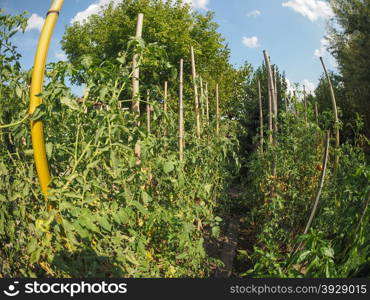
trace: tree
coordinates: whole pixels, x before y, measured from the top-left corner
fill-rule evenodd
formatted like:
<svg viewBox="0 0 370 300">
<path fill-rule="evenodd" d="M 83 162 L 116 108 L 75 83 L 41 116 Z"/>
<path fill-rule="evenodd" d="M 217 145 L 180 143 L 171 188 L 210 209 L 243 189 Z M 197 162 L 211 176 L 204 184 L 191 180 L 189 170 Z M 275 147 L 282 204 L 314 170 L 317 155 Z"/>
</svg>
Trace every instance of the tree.
<svg viewBox="0 0 370 300">
<path fill-rule="evenodd" d="M 100 15 L 93 15 L 81 24 L 77 22 L 67 28 L 62 41 L 62 47 L 73 66 L 79 66 L 81 58 L 87 55 L 92 57 L 95 65 L 99 65 L 104 60 L 110 60 L 114 61 L 119 53 L 126 50 L 129 43 L 130 37 L 134 35 L 136 21 L 138 13 L 144 13 L 144 21 L 143 40 L 147 43 L 156 43 L 164 48 L 169 63 L 173 66 L 177 66 L 180 59 L 184 58 L 184 80 L 190 82 L 191 69 L 190 58 L 190 45 L 194 46 L 198 72 L 213 88 L 216 82 L 225 72 L 229 72 L 231 68 L 229 62 L 229 49 L 225 46 L 223 37 L 216 31 L 218 26 L 213 20 L 213 13 L 209 12 L 203 15 L 191 10 L 191 7 L 180 0 L 161 1 L 155 0 L 127 0 L 115 6 L 111 4 L 105 7 Z M 168 71 L 159 71 L 155 73 L 146 73 L 144 68 L 141 75 L 141 81 L 149 85 L 158 85 L 162 86 L 164 81 L 169 81 L 169 87 L 174 89 L 172 94 L 176 94 L 175 80 L 171 83 L 171 77 Z M 190 87 L 185 87 L 184 96 L 189 97 L 191 92 Z M 81 78 L 75 77 L 75 82 L 84 83 Z"/>
<path fill-rule="evenodd" d="M 370 107 L 369 103 L 370 99 L 370 41 L 369 37 L 370 33 L 370 1 L 366 0 L 330 0 L 330 3 L 336 16 L 331 26 L 330 33 L 331 52 L 338 62 L 341 75 L 346 93 L 346 100 L 347 106 L 353 106 L 353 114 L 356 112 L 364 117 L 365 127 L 365 133 L 369 138 L 370 134 Z"/>
</svg>

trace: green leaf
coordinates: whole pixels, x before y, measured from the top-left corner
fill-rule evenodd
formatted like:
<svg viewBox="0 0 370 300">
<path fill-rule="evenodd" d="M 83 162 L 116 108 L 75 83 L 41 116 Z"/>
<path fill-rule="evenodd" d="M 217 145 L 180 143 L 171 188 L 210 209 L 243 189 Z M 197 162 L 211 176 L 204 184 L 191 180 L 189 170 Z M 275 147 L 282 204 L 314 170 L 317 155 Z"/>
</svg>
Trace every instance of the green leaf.
<svg viewBox="0 0 370 300">
<path fill-rule="evenodd" d="M 188 253 L 183 253 L 176 256 L 176 258 L 177 260 L 181 260 L 187 258 L 188 257 Z"/>
<path fill-rule="evenodd" d="M 51 143 L 46 143 L 45 147 L 46 149 L 46 153 L 48 158 L 51 158 L 53 148 L 53 144 Z"/>
<path fill-rule="evenodd" d="M 140 212 L 144 215 L 147 215 L 148 214 L 148 210 L 140 203 L 136 201 L 132 201 L 131 204 L 131 205 L 135 206 L 138 210 Z"/>
<path fill-rule="evenodd" d="M 164 163 L 163 167 L 163 171 L 167 174 L 174 170 L 174 163 L 172 161 L 168 161 Z"/>
<path fill-rule="evenodd" d="M 39 248 L 38 249 L 34 251 L 31 255 L 30 260 L 31 263 L 35 263 L 39 260 L 41 252 L 41 250 L 43 249 Z"/>
<path fill-rule="evenodd" d="M 64 105 L 65 105 L 74 110 L 76 110 L 80 111 L 80 107 L 79 106 L 75 100 L 72 100 L 66 97 L 62 97 L 60 100 L 60 102 Z"/>
<path fill-rule="evenodd" d="M 99 217 L 97 221 L 100 226 L 107 231 L 110 232 L 112 228 L 112 226 L 109 222 L 107 218 L 108 217 Z"/>
<path fill-rule="evenodd" d="M 32 239 L 30 243 L 28 244 L 27 249 L 27 253 L 31 254 L 32 253 L 35 251 L 38 245 L 37 241 L 36 239 Z"/>
<path fill-rule="evenodd" d="M 36 107 L 35 111 L 33 113 L 30 117 L 30 120 L 36 121 L 42 119 L 46 114 L 46 108 L 45 104 L 40 104 L 40 105 Z"/>
<path fill-rule="evenodd" d="M 82 66 L 83 66 L 88 69 L 93 63 L 93 59 L 92 57 L 88 55 L 84 55 L 82 58 L 81 62 Z"/>
<path fill-rule="evenodd" d="M 146 203 L 152 201 L 152 197 L 147 193 L 144 191 L 143 190 L 141 194 L 142 200 L 145 204 Z"/>
</svg>

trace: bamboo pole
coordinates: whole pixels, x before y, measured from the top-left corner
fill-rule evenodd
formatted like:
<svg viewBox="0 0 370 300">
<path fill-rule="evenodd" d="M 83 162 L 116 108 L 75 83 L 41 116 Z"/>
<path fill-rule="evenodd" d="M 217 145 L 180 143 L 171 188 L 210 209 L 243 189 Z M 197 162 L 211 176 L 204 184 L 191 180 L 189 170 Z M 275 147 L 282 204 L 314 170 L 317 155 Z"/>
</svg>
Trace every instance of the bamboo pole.
<svg viewBox="0 0 370 300">
<path fill-rule="evenodd" d="M 183 162 L 184 154 L 184 128 L 183 109 L 183 59 L 181 59 L 180 62 L 180 73 L 179 98 L 179 160 Z"/>
<path fill-rule="evenodd" d="M 51 39 L 57 20 L 63 4 L 64 0 L 54 0 L 47 14 L 40 36 L 34 62 L 34 66 L 32 74 L 32 80 L 30 90 L 30 103 L 28 112 L 31 116 L 38 106 L 42 103 L 42 98 L 35 96 L 41 93 L 43 84 L 46 61 Z M 51 179 L 47 158 L 44 139 L 44 131 L 43 122 L 40 120 L 31 121 L 31 132 L 34 157 L 37 172 L 42 192 L 46 200 L 47 199 L 48 191 L 48 186 Z"/>
<path fill-rule="evenodd" d="M 133 73 L 132 80 L 132 108 L 136 115 L 140 115 L 140 103 L 139 84 L 139 80 L 140 70 L 138 64 L 139 56 L 138 54 L 134 54 L 133 58 L 132 69 L 132 75 Z M 136 33 L 135 37 L 138 38 L 142 38 L 143 20 L 144 15 L 141 13 L 139 13 L 138 16 L 136 29 Z"/>
<path fill-rule="evenodd" d="M 219 107 L 219 86 L 220 85 L 216 84 L 216 133 L 218 137 L 219 135 L 219 130 L 220 126 L 219 121 L 220 116 Z"/>
<path fill-rule="evenodd" d="M 307 233 L 311 225 L 313 219 L 316 212 L 320 197 L 324 185 L 324 181 L 327 168 L 328 156 L 329 151 L 330 131 L 326 132 L 325 152 L 323 162 L 323 168 L 321 172 L 321 174 L 319 186 L 316 193 L 314 205 L 311 212 L 309 219 L 307 223 L 304 231 L 303 234 Z"/>
<path fill-rule="evenodd" d="M 141 117 L 140 116 L 140 101 L 139 82 L 139 78 L 140 72 L 138 64 L 139 56 L 138 54 L 134 54 L 133 58 L 132 69 L 132 106 L 132 110 L 137 118 Z M 135 38 L 141 38 L 142 34 L 143 24 L 143 19 L 144 15 L 140 12 L 138 15 Z M 141 148 L 140 141 L 137 141 L 134 148 L 134 152 L 136 159 L 136 165 L 141 163 L 140 157 L 141 159 Z M 136 124 L 139 125 L 139 123 Z"/>
<path fill-rule="evenodd" d="M 194 102 L 195 106 L 196 122 L 196 133 L 198 138 L 200 138 L 201 127 L 200 126 L 199 104 L 198 93 L 197 81 L 196 68 L 194 50 L 193 46 L 191 46 L 191 57 L 192 69 L 192 73 L 194 89 Z"/>
<path fill-rule="evenodd" d="M 260 149 L 262 153 L 263 151 L 263 143 L 264 139 L 263 134 L 263 117 L 262 102 L 261 87 L 259 79 L 258 81 L 258 91 L 259 107 L 260 125 Z"/>
<path fill-rule="evenodd" d="M 208 84 L 206 81 L 205 86 L 205 95 L 206 99 L 205 97 L 206 101 L 206 115 L 207 125 L 209 125 L 209 101 L 208 88 Z"/>
<path fill-rule="evenodd" d="M 149 136 L 151 132 L 151 106 L 149 102 L 150 100 L 150 92 L 148 88 L 147 93 L 147 101 L 146 106 L 147 122 L 147 132 Z"/>
<path fill-rule="evenodd" d="M 268 78 L 269 101 L 269 141 L 272 145 L 274 142 L 273 134 L 275 131 L 275 124 L 274 115 L 275 117 L 274 108 L 274 86 L 271 68 L 269 58 L 266 50 L 263 50 L 264 58 L 265 58 L 265 62 Z"/>
<path fill-rule="evenodd" d="M 335 122 L 336 143 L 336 148 L 338 148 L 340 143 L 339 130 L 339 122 L 338 115 L 337 111 L 336 100 L 333 87 L 327 70 L 324 62 L 322 57 L 320 57 L 320 60 L 326 76 L 328 83 L 331 97 L 332 103 L 332 109 L 334 114 Z"/>
<path fill-rule="evenodd" d="M 268 78 L 268 84 L 270 92 L 270 104 L 272 108 L 271 115 L 273 116 L 272 119 L 273 127 L 272 138 L 270 133 L 270 144 L 271 142 L 271 137 L 272 139 L 272 145 L 274 146 L 276 145 L 277 133 L 277 103 L 275 95 L 276 95 L 275 90 L 275 85 L 271 67 L 270 63 L 270 59 L 268 55 L 266 50 L 264 50 L 263 53 L 264 55 Z M 273 180 L 275 180 L 277 171 L 276 164 L 277 156 L 276 158 L 276 153 L 274 152 L 272 163 L 271 175 L 272 175 Z M 270 195 L 272 198 L 275 194 L 275 183 L 274 183 L 271 188 Z"/>
<path fill-rule="evenodd" d="M 277 82 L 277 76 L 276 65 L 274 65 L 273 68 L 273 73 L 274 91 L 274 111 L 275 129 L 277 135 L 278 119 L 278 102 L 277 104 L 278 99 Z"/>
</svg>

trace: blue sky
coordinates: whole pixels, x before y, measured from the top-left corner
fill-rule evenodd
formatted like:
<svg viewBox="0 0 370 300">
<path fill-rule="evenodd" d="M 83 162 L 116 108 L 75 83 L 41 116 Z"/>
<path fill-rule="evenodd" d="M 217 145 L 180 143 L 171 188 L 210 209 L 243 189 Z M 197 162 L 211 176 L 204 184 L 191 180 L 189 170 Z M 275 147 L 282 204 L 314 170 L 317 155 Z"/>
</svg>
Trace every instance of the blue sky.
<svg viewBox="0 0 370 300">
<path fill-rule="evenodd" d="M 324 38 L 326 34 L 326 23 L 333 14 L 325 0 L 185 0 L 193 5 L 194 9 L 202 13 L 210 10 L 215 12 L 215 20 L 219 25 L 219 31 L 225 38 L 231 50 L 231 62 L 238 67 L 246 61 L 256 67 L 262 63 L 263 57 L 262 50 L 267 49 L 270 55 L 273 64 L 277 64 L 281 70 L 285 70 L 287 77 L 291 83 L 295 82 L 306 85 L 307 89 L 312 90 L 317 83 L 319 77 L 322 73 L 322 68 L 318 58 L 321 54 L 326 61 L 329 69 L 335 70 L 335 61 L 326 50 L 326 43 Z M 26 69 L 32 66 L 39 36 L 45 15 L 53 0 L 0 0 L 0 8 L 5 9 L 7 13 L 17 14 L 27 10 L 30 18 L 26 34 L 15 35 L 15 44 L 19 47 L 19 51 L 22 55 L 22 64 Z M 60 47 L 60 41 L 66 26 L 70 24 L 72 20 L 81 20 L 93 13 L 99 13 L 100 4 L 105 4 L 111 0 L 66 0 L 57 23 L 49 51 L 48 62 L 61 60 L 66 58 Z M 81 93 L 83 89 L 74 89 L 76 93 Z M 118 2 L 125 0 L 112 0 Z"/>
</svg>

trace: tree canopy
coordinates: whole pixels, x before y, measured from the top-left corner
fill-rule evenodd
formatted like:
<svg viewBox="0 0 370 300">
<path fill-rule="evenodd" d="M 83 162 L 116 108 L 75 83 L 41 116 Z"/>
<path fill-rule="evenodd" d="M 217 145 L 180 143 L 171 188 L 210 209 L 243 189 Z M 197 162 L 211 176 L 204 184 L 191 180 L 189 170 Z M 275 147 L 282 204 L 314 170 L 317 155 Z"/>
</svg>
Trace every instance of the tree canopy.
<svg viewBox="0 0 370 300">
<path fill-rule="evenodd" d="M 330 0 L 330 3 L 336 16 L 331 26 L 330 38 L 332 55 L 337 59 L 345 90 L 346 95 L 345 100 L 347 103 L 343 109 L 352 109 L 353 113 L 358 112 L 364 117 L 366 134 L 370 137 L 370 107 L 369 103 L 370 99 L 370 41 L 369 37 L 370 33 L 370 1 L 366 0 Z"/>
</svg>

